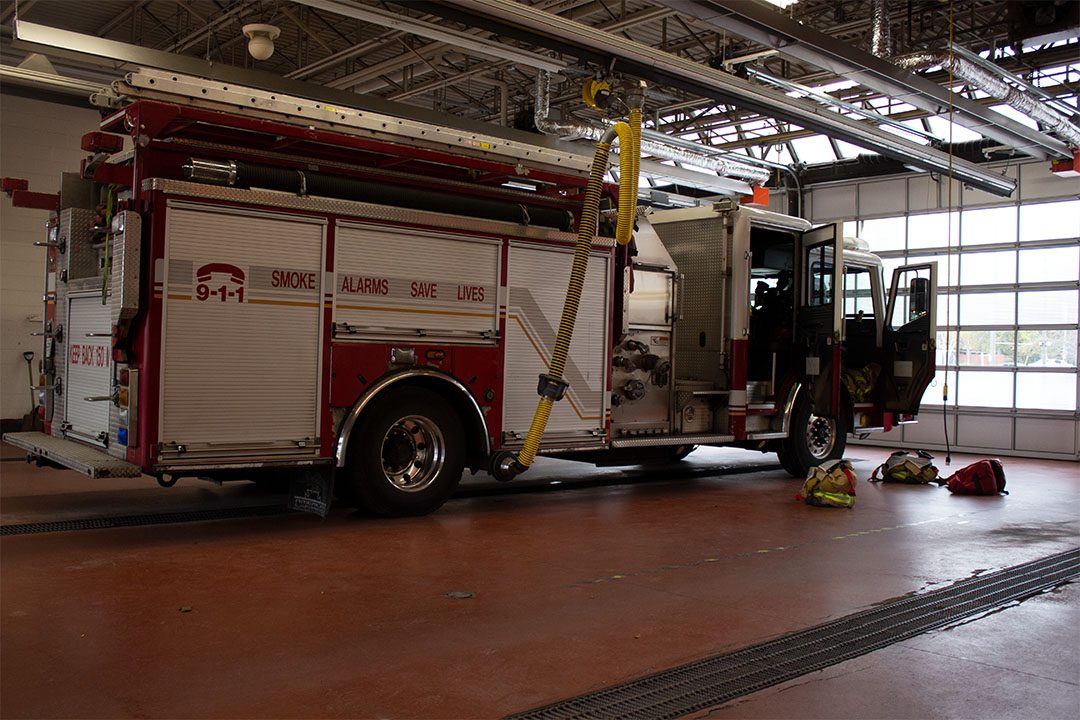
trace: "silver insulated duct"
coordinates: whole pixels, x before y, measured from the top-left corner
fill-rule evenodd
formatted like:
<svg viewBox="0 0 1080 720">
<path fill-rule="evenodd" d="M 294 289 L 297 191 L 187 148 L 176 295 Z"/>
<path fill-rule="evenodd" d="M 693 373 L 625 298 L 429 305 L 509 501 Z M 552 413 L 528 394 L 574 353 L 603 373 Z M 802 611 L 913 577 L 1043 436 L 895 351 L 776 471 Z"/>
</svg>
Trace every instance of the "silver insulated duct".
<svg viewBox="0 0 1080 720">
<path fill-rule="evenodd" d="M 771 174 L 769 169 L 744 163 L 726 156 L 717 155 L 707 147 L 679 138 L 673 138 L 656 131 L 642 129 L 641 152 L 645 155 L 695 166 L 714 171 L 723 176 L 735 178 L 758 184 L 765 182 Z M 550 73 L 540 70 L 537 76 L 534 121 L 537 129 L 546 134 L 556 135 L 565 140 L 584 139 L 597 142 L 608 128 L 589 124 L 559 122 L 549 118 L 550 100 Z M 621 149 L 616 145 L 613 150 L 617 152 Z"/>
<path fill-rule="evenodd" d="M 1056 134 L 1074 148 L 1080 147 L 1080 128 L 1058 112 L 1048 107 L 1036 97 L 1014 87 L 1003 79 L 965 59 L 945 52 L 938 51 L 913 54 L 889 59 L 895 64 L 912 71 L 938 65 L 951 70 L 954 77 L 974 86 L 1035 120 Z"/>
<path fill-rule="evenodd" d="M 888 0 L 872 0 L 871 9 L 871 51 L 875 56 L 885 58 L 891 54 L 891 30 L 887 6 Z"/>
</svg>

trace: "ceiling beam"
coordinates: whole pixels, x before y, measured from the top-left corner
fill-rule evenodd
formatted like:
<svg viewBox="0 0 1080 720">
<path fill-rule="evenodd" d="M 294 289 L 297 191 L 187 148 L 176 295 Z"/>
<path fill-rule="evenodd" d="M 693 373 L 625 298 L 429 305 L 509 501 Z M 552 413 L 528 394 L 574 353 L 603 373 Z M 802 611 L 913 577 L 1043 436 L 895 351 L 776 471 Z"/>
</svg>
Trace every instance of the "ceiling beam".
<svg viewBox="0 0 1080 720">
<path fill-rule="evenodd" d="M 324 83 L 329 87 L 340 89 L 349 89 L 373 80 L 385 74 L 399 70 L 413 63 L 418 59 L 429 60 L 445 50 L 447 44 L 439 42 L 432 42 L 417 48 L 406 48 L 402 54 L 365 67 L 341 77 Z M 368 88 L 362 88 L 361 92 L 368 92 Z"/>
<path fill-rule="evenodd" d="M 483 28 L 607 66 L 612 62 L 625 73 L 710 97 L 793 123 L 805 128 L 836 137 L 928 171 L 941 172 L 951 168 L 954 176 L 976 188 L 999 195 L 1011 195 L 1016 185 L 1014 180 L 968 162 L 952 160 L 947 154 L 891 134 L 869 123 L 858 122 L 806 101 L 789 97 L 782 92 L 755 84 L 724 72 L 631 40 L 508 0 L 445 0 L 447 4 L 428 2 L 416 3 L 423 11 L 441 14 L 450 19 Z"/>
<path fill-rule="evenodd" d="M 510 61 L 550 72 L 558 72 L 566 67 L 565 63 L 552 58 L 481 38 L 468 35 L 460 31 L 449 30 L 442 26 L 412 18 L 408 16 L 378 9 L 352 0 L 293 0 L 298 3 L 316 8 L 427 38 L 465 49 L 484 57 Z"/>
<path fill-rule="evenodd" d="M 213 18 L 203 27 L 164 48 L 163 51 L 173 53 L 182 52 L 200 41 L 207 35 L 215 31 L 219 28 L 231 22 L 245 11 L 250 9 L 246 3 L 240 2 L 219 16 Z"/>
<path fill-rule="evenodd" d="M 317 33 L 313 32 L 309 26 L 299 18 L 299 16 L 286 6 L 280 6 L 280 11 L 288 18 L 305 34 L 328 52 L 333 52 L 333 48 L 320 37 Z"/>
<path fill-rule="evenodd" d="M 324 71 L 328 70 L 341 63 L 355 57 L 376 51 L 387 41 L 403 37 L 406 33 L 399 31 L 393 31 L 378 35 L 370 40 L 357 44 L 334 53 L 320 60 L 313 62 L 287 74 L 286 77 L 296 79 L 303 79 Z"/>
<path fill-rule="evenodd" d="M 597 25 L 600 29 L 611 32 L 630 28 L 674 14 L 669 9 L 661 7 L 653 7 L 633 13 L 624 18 Z M 415 96 L 423 93 L 414 91 L 414 87 L 391 94 L 389 98 L 397 100 Z M 373 92 L 379 89 L 384 84 L 373 81 L 359 90 L 365 92 Z M 436 89 L 447 79 L 441 79 L 424 84 L 426 88 L 424 92 Z M 508 60 L 491 64 L 482 70 L 495 70 L 510 64 Z M 578 15 L 592 14 L 600 9 L 593 4 L 585 8 L 589 12 L 582 12 Z M 458 76 L 456 75 L 448 80 L 455 81 Z M 421 73 L 417 79 L 421 78 L 427 73 Z"/>
<path fill-rule="evenodd" d="M 975 104 L 966 98 L 950 94 L 948 89 L 815 29 L 794 20 L 767 4 L 741 0 L 657 0 L 662 4 L 697 19 L 715 29 L 733 32 L 792 57 L 812 64 L 908 103 L 933 114 L 940 114 L 952 107 L 955 111 L 954 121 L 976 132 L 1037 158 L 1064 157 L 1069 154 L 1064 143 L 1001 114 Z"/>
<path fill-rule="evenodd" d="M 130 4 L 123 12 L 118 14 L 109 21 L 100 27 L 94 34 L 103 37 L 132 17 L 150 3 L 151 0 L 140 0 L 140 2 Z"/>
<path fill-rule="evenodd" d="M 37 0 L 24 0 L 20 3 L 13 0 L 10 5 L 0 16 L 0 24 L 7 24 L 10 19 L 18 13 L 20 17 L 25 18 L 26 14 L 34 5 Z"/>
</svg>

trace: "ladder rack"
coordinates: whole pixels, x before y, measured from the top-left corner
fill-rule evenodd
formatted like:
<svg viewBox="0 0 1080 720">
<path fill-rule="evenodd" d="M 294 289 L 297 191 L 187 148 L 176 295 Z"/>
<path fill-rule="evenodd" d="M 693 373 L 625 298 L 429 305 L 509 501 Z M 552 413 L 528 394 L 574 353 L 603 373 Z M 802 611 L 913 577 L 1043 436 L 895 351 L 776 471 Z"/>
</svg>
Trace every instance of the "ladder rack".
<svg viewBox="0 0 1080 720">
<path fill-rule="evenodd" d="M 141 69 L 127 75 L 107 88 L 91 96 L 91 103 L 102 108 L 121 108 L 133 100 L 146 99 L 175 103 L 203 109 L 225 111 L 310 128 L 318 128 L 344 134 L 429 148 L 441 151 L 512 162 L 518 175 L 527 177 L 531 168 L 570 176 L 587 177 L 592 154 L 582 154 L 566 143 L 566 150 L 551 148 L 416 120 L 319 102 L 311 99 L 150 69 Z"/>
<path fill-rule="evenodd" d="M 210 113 L 224 113 L 253 122 L 273 122 L 293 129 L 293 135 L 314 130 L 343 138 L 345 146 L 360 140 L 398 147 L 404 157 L 414 150 L 439 155 L 442 163 L 490 170 L 497 164 L 508 178 L 525 178 L 550 186 L 582 188 L 588 177 L 594 148 L 591 143 L 578 143 L 470 121 L 446 115 L 446 123 L 431 122 L 432 112 L 401 106 L 402 111 L 391 114 L 312 99 L 308 97 L 152 69 L 141 68 L 90 97 L 93 104 L 101 108 L 121 110 L 143 100 Z M 685 185 L 709 190 L 714 195 L 731 196 L 748 195 L 753 191 L 746 182 L 643 158 L 639 172 L 659 184 Z M 639 199 L 654 201 L 678 196 L 644 187 L 639 190 Z M 417 117 L 408 117 L 410 109 L 417 111 Z"/>
</svg>

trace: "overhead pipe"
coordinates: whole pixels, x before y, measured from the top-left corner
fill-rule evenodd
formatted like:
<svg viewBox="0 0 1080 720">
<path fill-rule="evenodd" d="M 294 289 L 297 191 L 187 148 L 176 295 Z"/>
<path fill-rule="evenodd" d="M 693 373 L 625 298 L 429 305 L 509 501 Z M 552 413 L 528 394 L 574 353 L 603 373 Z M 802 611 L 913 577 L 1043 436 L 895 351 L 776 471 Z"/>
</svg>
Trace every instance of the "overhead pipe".
<svg viewBox="0 0 1080 720">
<path fill-rule="evenodd" d="M 723 156 L 711 154 L 705 146 L 678 138 L 672 138 L 662 133 L 643 129 L 641 133 L 640 149 L 641 153 L 662 159 L 692 165 L 714 171 L 722 175 L 746 180 L 752 183 L 764 183 L 771 174 L 769 169 L 757 167 Z M 555 135 L 568 140 L 584 139 L 598 142 L 609 128 L 583 123 L 571 123 L 556 121 L 550 118 L 550 73 L 541 70 L 537 75 L 534 120 L 537 129 L 546 134 Z M 618 152 L 622 152 L 622 143 L 619 144 Z"/>
<path fill-rule="evenodd" d="M 896 65 L 914 71 L 937 65 L 950 69 L 954 77 L 972 85 L 1040 123 L 1055 133 L 1073 148 L 1080 148 L 1080 127 L 1033 96 L 1019 90 L 1001 78 L 961 57 L 941 51 L 916 53 L 889 59 Z"/>
</svg>

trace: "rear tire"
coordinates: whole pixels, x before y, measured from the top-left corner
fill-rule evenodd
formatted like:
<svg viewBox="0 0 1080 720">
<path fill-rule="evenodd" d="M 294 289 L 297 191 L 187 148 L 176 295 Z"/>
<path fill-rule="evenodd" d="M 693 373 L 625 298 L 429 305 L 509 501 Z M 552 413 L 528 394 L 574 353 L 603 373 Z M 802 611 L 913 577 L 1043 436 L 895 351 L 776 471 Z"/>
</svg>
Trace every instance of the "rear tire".
<svg viewBox="0 0 1080 720">
<path fill-rule="evenodd" d="M 436 393 L 419 388 L 406 388 L 386 393 L 374 401 L 354 430 L 345 480 L 350 485 L 343 495 L 354 497 L 360 505 L 376 514 L 387 516 L 427 515 L 442 506 L 459 484 L 464 469 L 465 455 L 465 437 L 460 418 L 448 402 Z"/>
<path fill-rule="evenodd" d="M 809 395 L 804 392 L 799 395 L 792 416 L 789 436 L 781 441 L 777 454 L 783 468 L 791 475 L 798 478 L 805 478 L 810 469 L 827 461 L 842 458 L 846 445 L 846 423 L 841 419 L 827 418 L 815 415 L 812 410 Z"/>
</svg>

